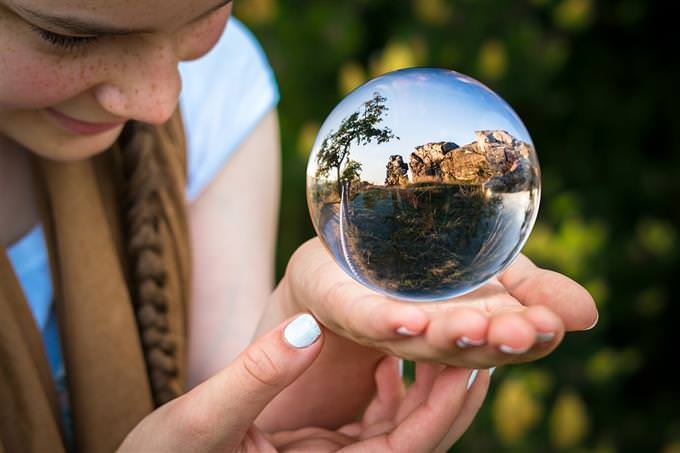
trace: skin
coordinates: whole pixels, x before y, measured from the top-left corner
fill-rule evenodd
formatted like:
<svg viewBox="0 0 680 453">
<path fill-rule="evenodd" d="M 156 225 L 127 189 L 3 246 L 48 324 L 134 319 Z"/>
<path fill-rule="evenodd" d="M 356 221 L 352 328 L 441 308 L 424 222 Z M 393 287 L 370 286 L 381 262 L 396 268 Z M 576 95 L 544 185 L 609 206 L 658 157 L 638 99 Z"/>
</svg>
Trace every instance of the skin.
<svg viewBox="0 0 680 453">
<path fill-rule="evenodd" d="M 468 390 L 469 370 L 434 364 L 418 364 L 416 382 L 406 390 L 398 371 L 396 358 L 388 356 L 380 361 L 374 372 L 374 379 L 377 390 L 360 419 L 335 429 L 312 426 L 300 429 L 267 433 L 253 424 L 253 420 L 273 398 L 308 369 L 325 346 L 326 334 L 325 330 L 310 346 L 299 349 L 291 347 L 282 337 L 282 329 L 291 320 L 286 320 L 254 343 L 223 370 L 186 394 L 168 403 L 143 420 L 121 445 L 119 452 L 157 451 L 172 452 L 316 452 L 445 452 L 467 429 L 479 408 L 489 386 L 489 374 L 481 371 Z"/>
<path fill-rule="evenodd" d="M 275 112 L 270 112 L 238 149 L 233 158 L 189 208 L 192 248 L 195 260 L 189 370 L 192 390 L 148 416 L 128 437 L 138 450 L 168 438 L 167 451 L 187 451 L 191 445 L 199 451 L 263 448 L 268 443 L 281 450 L 330 451 L 342 446 L 374 451 L 398 451 L 405 438 L 420 442 L 410 451 L 445 449 L 469 426 L 486 393 L 489 373 L 483 372 L 470 393 L 460 390 L 471 369 L 537 360 L 554 350 L 568 331 L 585 330 L 598 320 L 593 299 L 579 284 L 559 274 L 538 268 L 522 256 L 501 276 L 464 298 L 436 304 L 407 304 L 376 295 L 352 280 L 339 269 L 316 237 L 301 246 L 290 260 L 285 275 L 273 291 L 273 255 L 279 194 L 278 126 Z M 0 242 L 9 246 L 37 223 L 28 158 L 30 152 L 62 161 L 85 159 L 105 150 L 119 135 L 122 125 L 97 135 L 81 136 L 64 129 L 47 114 L 49 108 L 83 121 L 108 123 L 133 119 L 158 125 L 167 120 L 176 107 L 181 84 L 176 63 L 200 57 L 216 43 L 226 25 L 232 5 L 218 9 L 216 0 L 166 0 L 160 9 L 156 0 L 0 0 L 0 189 L 4 195 L 0 201 Z M 299 364 L 280 343 L 281 322 L 302 311 L 310 312 L 324 325 L 322 342 L 300 352 Z M 38 16 L 46 14 L 73 18 L 128 30 L 112 35 L 110 30 L 85 46 L 70 50 L 53 46 L 31 27 L 69 36 L 89 37 L 93 34 L 70 31 Z M 228 389 L 253 380 L 266 384 L 271 377 L 277 384 L 258 388 L 266 397 L 259 408 L 250 401 L 212 418 L 195 415 L 218 410 L 236 397 Z M 396 356 L 417 360 L 417 384 L 406 392 L 388 361 Z M 256 159 L 269 175 L 255 192 L 239 191 L 238 176 L 252 174 L 250 167 Z M 289 359 L 263 377 L 256 370 L 267 373 L 265 359 L 254 368 L 252 358 Z M 478 345 L 462 348 L 456 343 L 463 336 Z M 540 343 L 538 333 L 551 333 L 553 338 Z M 196 443 L 195 432 L 209 434 Z M 400 335 L 397 328 L 404 327 L 412 334 Z M 242 238 L 235 250 L 232 237 Z M 251 419 L 238 416 L 250 410 Z M 412 435 L 398 438 L 405 429 Z"/>
</svg>

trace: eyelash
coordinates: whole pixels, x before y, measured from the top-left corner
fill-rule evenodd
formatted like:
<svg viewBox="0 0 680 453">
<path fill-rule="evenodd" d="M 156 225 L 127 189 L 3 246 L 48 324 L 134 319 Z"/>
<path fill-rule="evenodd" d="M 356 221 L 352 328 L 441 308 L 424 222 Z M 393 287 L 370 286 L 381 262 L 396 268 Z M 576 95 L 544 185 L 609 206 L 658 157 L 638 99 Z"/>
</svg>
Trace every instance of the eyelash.
<svg viewBox="0 0 680 453">
<path fill-rule="evenodd" d="M 72 51 L 85 46 L 94 42 L 99 38 L 97 37 L 81 37 L 67 36 L 54 33 L 35 26 L 31 26 L 35 32 L 37 32 L 41 38 L 53 45 L 69 51 Z"/>
<path fill-rule="evenodd" d="M 31 24 L 31 28 L 38 33 L 41 38 L 53 45 L 69 51 L 73 51 L 93 43 L 100 38 L 92 36 L 90 37 L 78 37 L 62 35 L 54 33 Z M 232 2 L 227 2 L 219 8 L 216 12 L 222 9 Z"/>
</svg>

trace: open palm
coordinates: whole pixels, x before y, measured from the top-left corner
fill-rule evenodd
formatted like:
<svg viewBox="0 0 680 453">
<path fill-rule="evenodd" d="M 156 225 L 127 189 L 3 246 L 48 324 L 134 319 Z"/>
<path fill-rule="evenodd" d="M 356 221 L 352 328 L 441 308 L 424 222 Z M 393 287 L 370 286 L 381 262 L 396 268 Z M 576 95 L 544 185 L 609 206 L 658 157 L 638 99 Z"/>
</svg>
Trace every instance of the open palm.
<svg viewBox="0 0 680 453">
<path fill-rule="evenodd" d="M 303 244 L 291 258 L 286 273 L 286 282 L 291 298 L 301 310 L 309 310 L 325 325 L 336 333 L 363 345 L 376 348 L 396 356 L 416 361 L 430 361 L 466 368 L 487 368 L 498 365 L 531 361 L 549 354 L 561 341 L 566 331 L 586 330 L 597 322 L 597 312 L 593 299 L 581 285 L 561 274 L 538 267 L 521 254 L 506 271 L 483 286 L 464 296 L 441 302 L 417 303 L 402 302 L 379 294 L 357 283 L 336 264 L 317 237 Z"/>
</svg>

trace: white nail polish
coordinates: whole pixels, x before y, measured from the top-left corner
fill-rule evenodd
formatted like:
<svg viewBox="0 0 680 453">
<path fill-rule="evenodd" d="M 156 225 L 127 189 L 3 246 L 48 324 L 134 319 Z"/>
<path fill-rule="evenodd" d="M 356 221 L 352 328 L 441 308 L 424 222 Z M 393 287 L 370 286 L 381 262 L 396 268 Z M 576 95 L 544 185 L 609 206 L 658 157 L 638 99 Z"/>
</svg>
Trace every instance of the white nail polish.
<svg viewBox="0 0 680 453">
<path fill-rule="evenodd" d="M 491 367 L 489 370 L 489 377 L 491 377 L 495 371 L 496 369 L 496 367 Z"/>
<path fill-rule="evenodd" d="M 459 348 L 464 348 L 462 349 L 472 346 L 480 346 L 485 344 L 485 340 L 471 340 L 469 337 L 465 336 L 461 336 L 456 342 L 456 343 Z"/>
<path fill-rule="evenodd" d="M 400 376 L 403 377 L 404 375 L 404 361 L 403 359 L 399 359 L 398 362 L 398 371 Z"/>
<path fill-rule="evenodd" d="M 320 328 L 314 317 L 306 313 L 299 316 L 289 323 L 284 330 L 284 338 L 290 345 L 296 348 L 306 348 L 315 342 L 320 335 Z"/>
<path fill-rule="evenodd" d="M 479 369 L 474 369 L 470 375 L 466 386 L 466 390 L 469 390 L 474 383 L 477 377 Z"/>
<path fill-rule="evenodd" d="M 411 330 L 404 326 L 400 326 L 400 327 L 396 329 L 396 332 L 401 335 L 406 336 L 413 336 L 417 335 L 417 332 Z"/>
<path fill-rule="evenodd" d="M 512 354 L 522 354 L 528 351 L 530 349 L 528 348 L 515 349 L 507 345 L 500 344 L 499 348 L 503 353 Z"/>
<path fill-rule="evenodd" d="M 550 341 L 554 338 L 555 334 L 554 332 L 539 332 L 541 333 L 537 333 L 536 338 L 538 342 L 542 343 Z"/>
</svg>

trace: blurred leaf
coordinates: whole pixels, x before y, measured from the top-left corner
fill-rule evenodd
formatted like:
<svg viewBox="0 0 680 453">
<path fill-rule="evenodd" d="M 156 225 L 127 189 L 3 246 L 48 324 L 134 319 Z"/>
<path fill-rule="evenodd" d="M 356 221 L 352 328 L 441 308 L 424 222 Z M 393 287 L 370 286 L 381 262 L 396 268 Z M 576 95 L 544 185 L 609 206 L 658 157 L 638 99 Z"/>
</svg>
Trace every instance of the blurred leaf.
<svg viewBox="0 0 680 453">
<path fill-rule="evenodd" d="M 410 360 L 403 360 L 403 372 L 402 374 L 403 378 L 402 380 L 407 388 L 412 385 L 415 381 L 415 362 Z"/>
<path fill-rule="evenodd" d="M 502 443 L 507 446 L 515 444 L 527 434 L 539 421 L 543 411 L 540 404 L 525 382 L 513 377 L 503 380 L 496 394 L 492 407 L 492 414 L 494 425 Z"/>
<path fill-rule="evenodd" d="M 359 63 L 352 61 L 343 64 L 340 69 L 339 78 L 339 84 L 340 94 L 344 96 L 360 85 L 364 83 L 367 79 L 366 73 L 363 67 Z"/>
<path fill-rule="evenodd" d="M 612 348 L 605 347 L 594 354 L 586 363 L 585 371 L 589 379 L 595 382 L 604 383 L 613 380 L 621 375 L 633 372 L 640 368 L 642 362 L 642 358 L 639 352 L 634 348 L 630 348 L 622 350 L 616 350 Z"/>
<path fill-rule="evenodd" d="M 418 65 L 417 54 L 424 51 L 416 52 L 417 41 L 408 43 L 396 41 L 390 41 L 380 54 L 372 60 L 371 67 L 371 73 L 373 77 L 399 69 L 416 66 Z"/>
<path fill-rule="evenodd" d="M 647 218 L 640 221 L 637 227 L 636 235 L 638 242 L 645 251 L 658 257 L 662 257 L 672 254 L 676 241 L 676 232 L 672 225 L 665 221 L 658 219 Z"/>
<path fill-rule="evenodd" d="M 412 4 L 415 15 L 422 22 L 432 25 L 441 25 L 447 23 L 451 17 L 452 13 L 452 5 L 444 0 L 412 0 L 411 4 Z"/>
<path fill-rule="evenodd" d="M 674 441 L 669 443 L 662 448 L 661 453 L 680 453 L 680 441 Z"/>
<path fill-rule="evenodd" d="M 544 223 L 540 221 L 536 222 L 527 242 L 523 248 L 523 252 L 532 259 L 540 262 L 544 265 L 549 262 L 551 262 L 551 255 L 550 250 L 555 247 L 555 233 Z"/>
<path fill-rule="evenodd" d="M 530 392 L 538 396 L 545 396 L 551 391 L 554 385 L 554 380 L 549 372 L 533 365 L 525 374 L 526 383 Z"/>
<path fill-rule="evenodd" d="M 573 391 L 565 391 L 558 396 L 552 411 L 549 417 L 549 421 L 551 440 L 552 445 L 558 448 L 572 448 L 581 443 L 588 431 L 589 427 L 589 422 L 587 410 L 581 398 Z"/>
<path fill-rule="evenodd" d="M 667 296 L 664 290 L 658 287 L 652 287 L 644 290 L 640 293 L 637 299 L 637 309 L 638 313 L 647 318 L 653 317 L 661 313 L 665 308 L 667 301 Z"/>
<path fill-rule="evenodd" d="M 581 217 L 583 211 L 582 200 L 575 193 L 568 191 L 563 191 L 552 198 L 547 208 L 550 214 L 551 219 L 556 222 L 561 222 L 569 218 L 576 217 Z"/>
<path fill-rule="evenodd" d="M 615 453 L 618 451 L 617 450 L 614 446 L 600 443 L 602 444 L 600 444 L 591 450 L 585 450 L 589 453 Z"/>
<path fill-rule="evenodd" d="M 319 122 L 309 120 L 305 122 L 300 129 L 298 136 L 297 148 L 300 156 L 305 161 L 307 160 L 314 144 L 317 135 L 320 128 Z"/>
<path fill-rule="evenodd" d="M 607 283 L 601 278 L 595 278 L 584 283 L 583 286 L 586 288 L 593 298 L 598 308 L 602 308 L 606 304 L 609 293 L 609 288 Z"/>
<path fill-rule="evenodd" d="M 497 40 L 490 40 L 485 43 L 480 50 L 478 61 L 479 72 L 482 78 L 486 80 L 497 80 L 504 76 L 507 70 L 508 60 L 507 52 L 503 43 Z"/>
<path fill-rule="evenodd" d="M 264 24 L 272 22 L 277 16 L 278 11 L 277 0 L 238 0 L 235 4 L 234 11 L 235 15 L 247 22 L 255 24 Z"/>
<path fill-rule="evenodd" d="M 563 0 L 555 10 L 555 20 L 558 25 L 566 29 L 576 30 L 584 28 L 592 22 L 593 9 L 592 0 Z"/>
<path fill-rule="evenodd" d="M 621 24 L 627 26 L 634 26 L 643 18 L 646 7 L 645 1 L 643 2 L 632 0 L 623 0 L 618 3 L 617 10 L 617 16 Z"/>
<path fill-rule="evenodd" d="M 543 58 L 541 59 L 541 63 L 544 67 L 546 69 L 552 72 L 557 71 L 563 67 L 567 60 L 570 54 L 570 48 L 567 40 L 560 38 L 553 38 L 545 41 L 543 45 Z"/>
<path fill-rule="evenodd" d="M 603 382 L 611 380 L 618 372 L 618 358 L 616 352 L 609 348 L 605 348 L 605 349 L 598 351 L 594 356 L 590 358 L 586 364 L 586 373 L 592 381 Z"/>
<path fill-rule="evenodd" d="M 557 233 L 541 222 L 536 224 L 524 248 L 524 253 L 541 264 L 549 266 L 578 280 L 588 272 L 588 261 L 599 252 L 604 245 L 607 231 L 603 223 L 594 220 L 587 224 L 579 217 L 575 216 L 563 221 Z"/>
</svg>

